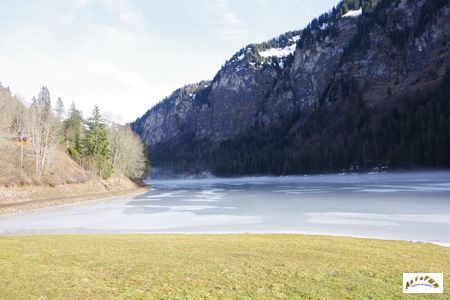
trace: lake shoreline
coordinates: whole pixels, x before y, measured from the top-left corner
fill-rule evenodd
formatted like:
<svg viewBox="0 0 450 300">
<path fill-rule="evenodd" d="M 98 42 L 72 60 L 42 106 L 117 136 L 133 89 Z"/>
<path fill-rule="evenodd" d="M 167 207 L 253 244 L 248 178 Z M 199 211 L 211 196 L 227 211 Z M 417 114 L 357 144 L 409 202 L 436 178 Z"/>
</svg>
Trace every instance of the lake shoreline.
<svg viewBox="0 0 450 300">
<path fill-rule="evenodd" d="M 0 215 L 7 215 L 25 211 L 36 210 L 54 207 L 99 201 L 120 197 L 136 195 L 143 193 L 148 192 L 148 188 L 135 185 L 127 179 L 124 183 L 109 191 L 97 181 L 93 180 L 79 184 L 67 184 L 54 187 L 46 186 L 38 186 L 0 187 L 1 194 L 8 194 L 9 198 L 0 199 Z"/>
<path fill-rule="evenodd" d="M 51 236 L 64 236 L 68 237 L 73 236 L 109 236 L 113 235 L 128 236 L 142 235 L 168 236 L 254 236 L 296 236 L 325 237 L 348 238 L 364 240 L 388 241 L 397 242 L 406 242 L 416 244 L 430 244 L 445 248 L 450 248 L 450 243 L 422 240 L 397 239 L 391 238 L 382 238 L 371 236 L 336 234 L 328 233 L 310 233 L 298 231 L 288 231 L 284 232 L 276 231 L 254 232 L 203 232 L 171 231 L 157 231 L 155 232 L 119 232 L 97 233 L 99 232 L 87 233 L 83 232 L 77 233 L 61 233 L 57 232 L 53 233 L 30 233 L 26 232 L 20 233 L 0 233 L 0 237 L 28 237 Z M 68 205 L 73 205 L 77 203 L 67 204 Z"/>
<path fill-rule="evenodd" d="M 334 171 L 318 173 L 280 174 L 282 175 L 269 174 L 248 174 L 232 176 L 217 176 L 209 171 L 198 174 L 173 174 L 173 176 L 164 176 L 150 177 L 142 181 L 146 182 L 159 181 L 182 180 L 222 179 L 224 180 L 231 179 L 254 178 L 279 178 L 302 177 L 339 176 L 351 176 L 366 175 L 389 174 L 416 173 L 446 173 L 450 172 L 450 169 L 440 168 L 413 168 L 409 169 L 399 168 L 391 168 L 381 171 L 369 170 L 349 171 L 351 170 Z"/>
</svg>

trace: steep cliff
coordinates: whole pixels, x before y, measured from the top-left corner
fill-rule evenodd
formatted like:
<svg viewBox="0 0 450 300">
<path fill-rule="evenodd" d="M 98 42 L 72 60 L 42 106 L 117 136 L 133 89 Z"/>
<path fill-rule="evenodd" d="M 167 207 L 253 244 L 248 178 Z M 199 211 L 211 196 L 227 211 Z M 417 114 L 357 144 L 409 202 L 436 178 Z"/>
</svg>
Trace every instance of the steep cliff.
<svg viewBox="0 0 450 300">
<path fill-rule="evenodd" d="M 146 140 L 152 165 L 172 168 L 180 172 L 195 172 L 210 170 L 217 174 L 230 175 L 253 173 L 269 173 L 280 174 L 337 170 L 355 165 L 371 168 L 381 164 L 388 164 L 396 167 L 413 166 L 450 166 L 448 155 L 450 135 L 448 93 L 445 74 L 450 64 L 449 38 L 450 34 L 450 7 L 447 0 L 391 0 L 373 1 L 346 0 L 334 9 L 314 20 L 302 31 L 287 33 L 266 43 L 249 45 L 242 49 L 227 61 L 212 81 L 187 86 L 175 92 L 133 123 L 133 129 Z"/>
</svg>

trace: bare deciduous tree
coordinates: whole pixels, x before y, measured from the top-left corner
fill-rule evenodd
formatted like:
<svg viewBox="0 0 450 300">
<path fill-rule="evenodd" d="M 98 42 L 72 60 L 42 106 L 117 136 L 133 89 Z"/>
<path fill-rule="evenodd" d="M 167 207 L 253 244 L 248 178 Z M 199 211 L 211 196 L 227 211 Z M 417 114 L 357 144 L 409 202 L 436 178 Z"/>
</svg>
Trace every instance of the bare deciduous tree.
<svg viewBox="0 0 450 300">
<path fill-rule="evenodd" d="M 115 167 L 120 170 L 122 174 L 130 178 L 141 178 L 145 173 L 147 169 L 147 160 L 144 146 L 141 140 L 132 131 L 128 126 L 123 126 L 113 123 L 112 122 L 109 134 L 112 162 Z"/>
<path fill-rule="evenodd" d="M 0 82 L 0 132 L 4 134 L 16 131 L 20 129 L 20 124 L 22 116 L 24 110 L 24 106 L 20 100 L 15 97 L 11 95 L 10 89 L 3 87 Z"/>
<path fill-rule="evenodd" d="M 37 99 L 33 98 L 31 106 L 28 111 L 28 130 L 31 135 L 35 159 L 35 169 L 36 175 L 39 179 L 45 170 L 49 160 L 49 155 L 51 147 L 57 143 L 58 123 L 51 109 L 51 100 L 49 92 L 47 88 L 43 87 L 40 92 Z"/>
</svg>

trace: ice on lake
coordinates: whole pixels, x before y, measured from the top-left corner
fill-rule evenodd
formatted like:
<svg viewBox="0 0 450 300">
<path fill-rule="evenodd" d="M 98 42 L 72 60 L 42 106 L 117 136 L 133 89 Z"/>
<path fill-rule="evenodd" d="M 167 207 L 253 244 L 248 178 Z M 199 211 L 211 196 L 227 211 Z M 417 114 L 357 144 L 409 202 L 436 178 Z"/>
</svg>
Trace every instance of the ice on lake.
<svg viewBox="0 0 450 300">
<path fill-rule="evenodd" d="M 450 172 L 406 172 L 404 173 L 330 175 L 275 177 L 251 177 L 227 179 L 218 178 L 179 180 L 161 180 L 149 181 L 152 191 L 134 198 L 125 198 L 69 205 L 0 216 L 0 234 L 69 233 L 259 233 L 289 233 L 324 234 L 433 242 L 450 246 Z"/>
</svg>

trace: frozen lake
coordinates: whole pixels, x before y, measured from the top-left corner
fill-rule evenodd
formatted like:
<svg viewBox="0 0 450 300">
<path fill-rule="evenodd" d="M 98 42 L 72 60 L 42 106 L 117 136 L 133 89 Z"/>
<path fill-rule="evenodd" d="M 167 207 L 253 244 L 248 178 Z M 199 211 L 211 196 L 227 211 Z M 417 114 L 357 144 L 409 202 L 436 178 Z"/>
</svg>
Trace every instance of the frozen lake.
<svg viewBox="0 0 450 300">
<path fill-rule="evenodd" d="M 152 187 L 150 192 L 134 198 L 123 198 L 55 207 L 0 216 L 0 234 L 73 233 L 146 233 L 165 232 L 188 233 L 293 233 L 322 234 L 427 241 L 450 246 L 450 172 L 420 172 L 410 173 L 276 177 L 253 177 L 230 179 L 205 179 L 150 181 Z"/>
</svg>

